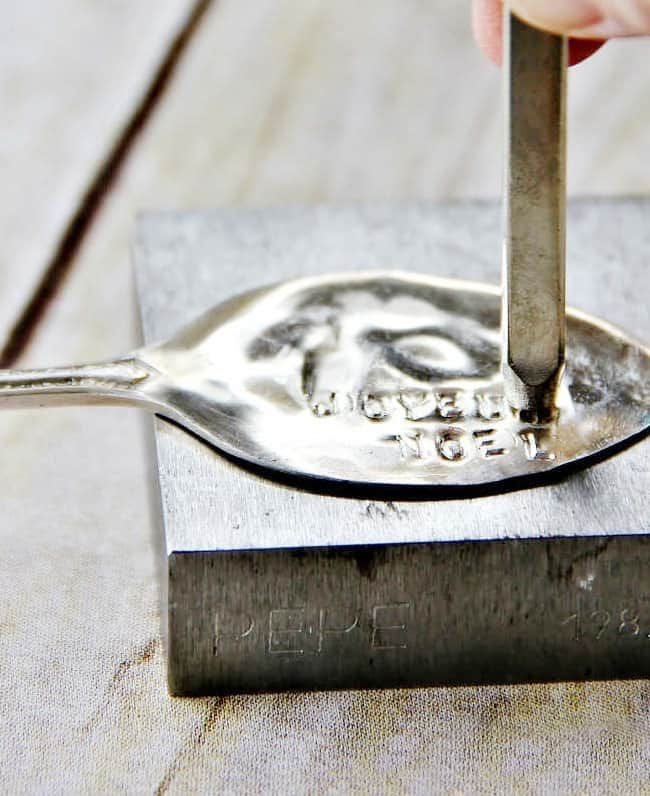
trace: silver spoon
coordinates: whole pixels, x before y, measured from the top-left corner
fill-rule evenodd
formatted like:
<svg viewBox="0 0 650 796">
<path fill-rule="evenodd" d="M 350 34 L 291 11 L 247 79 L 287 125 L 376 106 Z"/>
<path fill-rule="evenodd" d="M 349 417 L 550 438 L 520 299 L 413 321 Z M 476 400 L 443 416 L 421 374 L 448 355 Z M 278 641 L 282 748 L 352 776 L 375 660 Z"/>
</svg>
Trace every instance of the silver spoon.
<svg viewBox="0 0 650 796">
<path fill-rule="evenodd" d="M 501 366 L 500 291 L 490 286 L 398 272 L 372 272 L 301 279 L 251 291 L 222 303 L 165 343 L 140 349 L 111 363 L 32 371 L 0 371 L 0 405 L 25 407 L 64 404 L 121 404 L 141 406 L 177 422 L 227 454 L 275 472 L 340 482 L 431 487 L 474 486 L 543 473 L 614 450 L 626 441 L 643 435 L 650 426 L 650 350 L 612 327 L 576 311 L 569 311 L 567 370 L 558 395 L 559 415 L 548 424 L 528 425 L 506 404 Z"/>
</svg>

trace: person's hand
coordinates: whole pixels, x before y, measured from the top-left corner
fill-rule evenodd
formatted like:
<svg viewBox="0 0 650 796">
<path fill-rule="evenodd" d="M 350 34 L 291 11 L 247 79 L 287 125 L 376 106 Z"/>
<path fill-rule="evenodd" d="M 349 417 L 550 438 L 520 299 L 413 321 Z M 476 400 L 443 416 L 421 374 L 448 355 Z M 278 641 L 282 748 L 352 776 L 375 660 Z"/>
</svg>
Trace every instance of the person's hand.
<svg viewBox="0 0 650 796">
<path fill-rule="evenodd" d="M 606 39 L 625 36 L 650 35 L 650 0 L 512 0 L 510 9 L 522 19 L 540 28 L 570 37 L 570 63 L 577 63 L 598 49 Z M 500 63 L 501 55 L 502 0 L 473 0 L 473 22 L 476 38 L 481 48 L 491 60 Z"/>
</svg>

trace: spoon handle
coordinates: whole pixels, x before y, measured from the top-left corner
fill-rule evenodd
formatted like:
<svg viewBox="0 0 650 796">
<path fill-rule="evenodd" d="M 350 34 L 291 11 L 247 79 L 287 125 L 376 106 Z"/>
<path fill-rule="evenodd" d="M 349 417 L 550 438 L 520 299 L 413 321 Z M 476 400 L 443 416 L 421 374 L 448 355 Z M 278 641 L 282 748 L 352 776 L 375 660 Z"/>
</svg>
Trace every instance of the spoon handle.
<svg viewBox="0 0 650 796">
<path fill-rule="evenodd" d="M 144 385 L 157 372 L 136 358 L 125 357 L 112 362 L 55 368 L 47 368 L 32 370 L 0 370 L 0 407 L 14 408 L 85 404 L 134 404 L 153 403 L 143 389 Z"/>
</svg>

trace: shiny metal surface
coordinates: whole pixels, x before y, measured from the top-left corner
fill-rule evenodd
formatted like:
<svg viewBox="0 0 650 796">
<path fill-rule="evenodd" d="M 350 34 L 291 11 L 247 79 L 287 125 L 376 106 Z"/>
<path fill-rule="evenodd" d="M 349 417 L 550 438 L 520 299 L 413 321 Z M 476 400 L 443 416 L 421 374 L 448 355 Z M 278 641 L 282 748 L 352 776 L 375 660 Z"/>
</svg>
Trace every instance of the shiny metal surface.
<svg viewBox="0 0 650 796">
<path fill-rule="evenodd" d="M 542 425 L 527 425 L 507 409 L 500 369 L 500 295 L 497 289 L 478 284 L 395 272 L 371 272 L 306 278 L 251 291 L 219 305 L 164 344 L 143 349 L 113 364 L 39 372 L 13 372 L 0 376 L 0 397 L 11 402 L 112 401 L 142 405 L 179 423 L 222 450 L 255 465 L 294 476 L 360 484 L 433 487 L 474 486 L 540 474 L 603 452 L 649 429 L 650 354 L 645 347 L 608 326 L 579 313 L 570 313 L 569 365 L 556 421 Z"/>
<path fill-rule="evenodd" d="M 506 146 L 504 192 L 504 347 L 503 367 L 506 396 L 509 404 L 529 421 L 549 419 L 556 411 L 565 359 L 565 248 L 567 43 L 565 38 L 538 30 L 524 23 L 509 11 L 507 2 L 504 6 L 504 93 Z"/>
<path fill-rule="evenodd" d="M 162 512 L 157 543 L 164 572 L 162 605 L 171 692 L 177 694 L 280 690 L 406 686 L 425 684 L 642 677 L 650 672 L 649 514 L 650 438 L 563 478 L 543 478 L 526 489 L 487 488 L 469 499 L 465 489 L 451 494 L 383 489 L 368 491 L 290 488 L 213 451 L 177 425 L 155 417 L 155 477 L 161 488 L 154 505 Z M 145 339 L 149 343 L 172 335 L 175 329 L 232 295 L 260 285 L 269 274 L 282 281 L 297 273 L 315 277 L 363 262 L 376 269 L 400 261 L 413 271 L 497 282 L 500 237 L 498 204 L 468 202 L 438 205 L 415 203 L 159 214 L 141 219 L 135 252 Z M 647 286 L 649 200 L 576 201 L 569 209 L 570 294 L 574 302 L 650 339 L 650 318 L 640 302 L 630 301 L 630 285 Z"/>
<path fill-rule="evenodd" d="M 176 552 L 169 556 L 169 688 L 174 695 L 315 689 L 364 688 L 647 677 L 650 672 L 650 593 L 647 587 L 650 541 L 645 535 L 595 538 L 467 542 L 452 544 L 399 544 L 304 549 Z M 401 527 L 396 518 L 392 536 L 399 538 Z"/>
</svg>

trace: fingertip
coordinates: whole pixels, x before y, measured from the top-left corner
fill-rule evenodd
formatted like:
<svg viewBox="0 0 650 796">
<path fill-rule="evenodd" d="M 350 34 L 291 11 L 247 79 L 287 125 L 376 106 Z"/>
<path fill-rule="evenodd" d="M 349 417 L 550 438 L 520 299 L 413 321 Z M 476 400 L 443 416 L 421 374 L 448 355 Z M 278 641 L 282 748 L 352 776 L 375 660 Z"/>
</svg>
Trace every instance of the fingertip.
<svg viewBox="0 0 650 796">
<path fill-rule="evenodd" d="M 500 65 L 502 61 L 502 28 L 503 12 L 501 0 L 473 0 L 472 9 L 472 25 L 475 39 L 480 49 L 493 63 Z"/>
<path fill-rule="evenodd" d="M 479 47 L 489 60 L 498 65 L 502 64 L 502 36 L 503 6 L 501 0 L 473 0 L 472 9 L 472 25 L 475 39 Z M 569 44 L 569 65 L 575 65 L 583 61 L 595 52 L 605 43 L 601 40 L 579 39 L 570 39 Z"/>
</svg>

